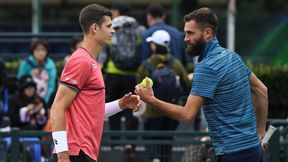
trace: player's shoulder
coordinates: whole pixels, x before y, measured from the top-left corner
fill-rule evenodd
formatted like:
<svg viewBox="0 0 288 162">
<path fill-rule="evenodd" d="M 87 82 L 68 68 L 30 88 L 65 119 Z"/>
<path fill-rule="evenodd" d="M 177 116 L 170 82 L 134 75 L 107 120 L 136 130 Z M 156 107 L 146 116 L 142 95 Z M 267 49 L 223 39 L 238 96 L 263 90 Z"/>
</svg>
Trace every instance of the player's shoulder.
<svg viewBox="0 0 288 162">
<path fill-rule="evenodd" d="M 89 58 L 85 57 L 87 56 L 80 53 L 74 52 L 68 60 L 65 66 L 70 69 L 70 68 L 72 69 L 76 69 L 74 68 L 78 69 L 80 68 L 81 70 L 81 67 L 89 67 L 90 63 L 91 65 L 91 60 L 90 62 Z"/>
<path fill-rule="evenodd" d="M 90 57 L 92 56 L 88 56 L 90 55 L 86 52 L 87 51 L 81 48 L 78 49 L 74 52 L 72 54 L 68 61 L 69 62 L 85 63 L 89 63 Z"/>
<path fill-rule="evenodd" d="M 71 55 L 70 60 L 73 59 L 80 58 L 78 57 L 83 57 L 87 52 L 81 48 L 78 48 L 78 49 L 74 51 Z"/>
</svg>

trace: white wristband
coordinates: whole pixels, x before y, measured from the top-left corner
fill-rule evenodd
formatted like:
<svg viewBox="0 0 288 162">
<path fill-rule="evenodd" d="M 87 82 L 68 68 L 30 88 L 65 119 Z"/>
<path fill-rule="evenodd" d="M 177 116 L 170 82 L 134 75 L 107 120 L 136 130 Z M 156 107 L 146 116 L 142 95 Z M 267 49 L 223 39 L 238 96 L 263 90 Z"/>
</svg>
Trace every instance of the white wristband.
<svg viewBox="0 0 288 162">
<path fill-rule="evenodd" d="M 104 117 L 107 118 L 123 110 L 119 107 L 118 101 L 119 103 L 119 100 L 116 100 L 105 104 L 105 113 Z"/>
<path fill-rule="evenodd" d="M 68 151 L 67 136 L 67 131 L 58 131 L 56 132 L 52 132 L 52 135 L 55 148 L 56 152 L 56 153 L 65 152 L 63 151 Z"/>
</svg>

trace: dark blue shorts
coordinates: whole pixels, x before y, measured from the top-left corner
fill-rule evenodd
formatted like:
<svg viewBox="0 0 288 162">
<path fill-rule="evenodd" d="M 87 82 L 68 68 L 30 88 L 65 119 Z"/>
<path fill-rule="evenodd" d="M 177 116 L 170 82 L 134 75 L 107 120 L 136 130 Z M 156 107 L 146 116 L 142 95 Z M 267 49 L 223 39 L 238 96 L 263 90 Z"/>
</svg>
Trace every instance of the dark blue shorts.
<svg viewBox="0 0 288 162">
<path fill-rule="evenodd" d="M 263 150 L 260 144 L 259 146 L 244 150 L 236 152 L 234 152 L 229 154 L 221 155 L 217 156 L 217 162 L 263 162 Z"/>
</svg>

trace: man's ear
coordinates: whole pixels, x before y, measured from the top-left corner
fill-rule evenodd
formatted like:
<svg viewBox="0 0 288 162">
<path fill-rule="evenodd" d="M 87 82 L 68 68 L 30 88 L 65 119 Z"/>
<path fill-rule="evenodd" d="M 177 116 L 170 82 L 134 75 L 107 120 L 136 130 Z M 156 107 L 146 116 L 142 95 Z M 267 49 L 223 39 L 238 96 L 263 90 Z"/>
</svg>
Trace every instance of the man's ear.
<svg viewBox="0 0 288 162">
<path fill-rule="evenodd" d="M 94 22 L 91 26 L 91 29 L 93 32 L 94 33 L 98 32 L 100 27 L 95 23 Z"/>
<path fill-rule="evenodd" d="M 213 33 L 211 28 L 205 28 L 204 31 L 203 36 L 204 34 L 204 39 L 208 39 L 212 37 L 213 37 Z"/>
</svg>

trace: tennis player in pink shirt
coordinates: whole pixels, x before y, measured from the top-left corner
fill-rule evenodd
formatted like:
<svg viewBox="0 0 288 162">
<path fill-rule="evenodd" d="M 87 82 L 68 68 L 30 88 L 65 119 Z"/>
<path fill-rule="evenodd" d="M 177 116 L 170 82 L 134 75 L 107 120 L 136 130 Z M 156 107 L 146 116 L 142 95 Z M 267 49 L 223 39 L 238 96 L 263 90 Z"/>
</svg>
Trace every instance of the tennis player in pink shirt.
<svg viewBox="0 0 288 162">
<path fill-rule="evenodd" d="M 74 52 L 66 64 L 61 75 L 61 84 L 60 84 L 51 110 L 52 134 L 55 147 L 58 158 L 58 162 L 96 162 L 99 154 L 100 144 L 104 120 L 104 117 L 109 117 L 127 108 L 133 109 L 135 112 L 139 109 L 141 102 L 139 96 L 135 95 L 131 93 L 127 94 L 120 99 L 109 103 L 105 103 L 105 86 L 102 75 L 101 69 L 96 60 L 97 55 L 100 51 L 102 46 L 108 44 L 114 32 L 111 21 L 112 13 L 106 8 L 96 4 L 85 6 L 80 13 L 79 20 L 84 36 L 82 47 Z"/>
</svg>

